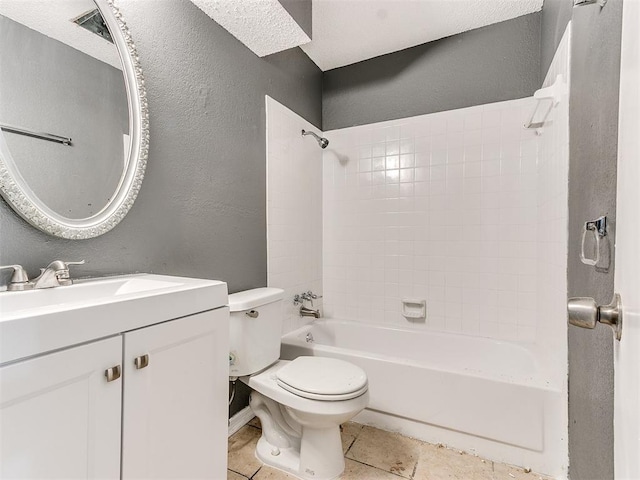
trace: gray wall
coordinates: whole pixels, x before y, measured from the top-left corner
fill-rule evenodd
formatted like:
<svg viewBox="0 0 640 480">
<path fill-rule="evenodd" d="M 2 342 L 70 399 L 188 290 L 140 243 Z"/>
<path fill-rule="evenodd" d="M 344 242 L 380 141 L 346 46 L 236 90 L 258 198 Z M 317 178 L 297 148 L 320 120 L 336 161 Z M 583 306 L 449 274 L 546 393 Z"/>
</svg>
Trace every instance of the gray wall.
<svg viewBox="0 0 640 480">
<path fill-rule="evenodd" d="M 542 19 L 542 68 L 548 67 L 568 21 L 572 19 L 573 31 L 572 48 L 570 116 L 569 225 L 568 296 L 591 296 L 599 303 L 610 303 L 614 290 L 614 261 L 618 105 L 622 0 L 610 0 L 602 10 L 597 4 L 572 8 L 572 2 L 564 0 L 545 0 Z M 570 476 L 573 480 L 614 478 L 613 428 L 613 346 L 612 333 L 608 327 L 599 326 L 592 331 L 569 326 L 569 438 Z M 606 214 L 610 220 L 609 233 L 602 252 L 605 256 L 596 269 L 582 264 L 579 259 L 580 238 L 584 222 Z"/>
<path fill-rule="evenodd" d="M 540 13 L 538 12 L 354 64 L 325 72 L 323 79 L 323 131 L 364 124 L 530 96 L 540 85 Z"/>
<path fill-rule="evenodd" d="M 149 272 L 226 280 L 231 292 L 266 285 L 265 93 L 288 106 L 317 126 L 321 124 L 321 72 L 298 48 L 260 59 L 187 0 L 119 0 L 122 10 L 138 49 L 145 75 L 150 111 L 151 147 L 147 172 L 139 197 L 123 222 L 103 236 L 88 241 L 69 241 L 48 236 L 25 223 L 4 202 L 0 202 L 0 264 L 19 263 L 25 265 L 31 276 L 53 259 L 75 260 L 86 259 L 88 264 L 75 270 L 77 275 L 97 275 L 132 272 Z"/>
<path fill-rule="evenodd" d="M 540 70 L 541 80 L 544 80 L 555 53 L 564 33 L 568 23 L 571 20 L 573 8 L 573 0 L 544 0 L 541 25 L 541 50 Z"/>
<path fill-rule="evenodd" d="M 298 24 L 307 35 L 312 39 L 312 0 L 278 0 L 279 2 Z"/>
<path fill-rule="evenodd" d="M 83 218 L 98 212 L 113 195 L 120 179 L 124 164 L 123 134 L 129 132 L 127 99 L 122 71 L 12 20 L 0 15 L 0 43 L 2 50 L 0 57 L 0 123 L 24 127 L 33 131 L 46 132 L 73 138 L 73 145 L 69 147 L 59 144 L 10 133 L 3 134 L 20 172 L 35 193 L 52 209 L 71 218 Z M 53 183 L 59 187 L 54 190 L 49 187 Z"/>
<path fill-rule="evenodd" d="M 602 10 L 597 4 L 573 8 L 572 78 L 570 108 L 569 232 L 568 284 L 569 296 L 591 296 L 599 303 L 609 303 L 613 294 L 614 281 L 613 248 L 615 240 L 617 136 L 622 0 L 610 0 Z M 613 343 L 611 330 L 603 325 L 593 331 L 569 327 L 569 422 L 570 474 L 573 480 L 613 478 Z M 580 237 L 584 222 L 605 214 L 611 222 L 604 253 L 609 253 L 597 269 L 582 264 L 579 260 Z"/>
<path fill-rule="evenodd" d="M 4 202 L 0 206 L 0 258 L 3 263 L 23 263 L 33 275 L 52 258 L 72 259 L 86 258 L 87 265 L 76 270 L 81 276 L 140 271 L 222 279 L 228 282 L 231 291 L 266 285 L 265 130 L 264 94 L 269 94 L 318 126 L 321 122 L 321 72 L 298 48 L 260 59 L 187 0 L 120 0 L 120 4 L 137 46 L 145 75 L 150 107 L 151 147 L 147 173 L 138 199 L 123 222 L 106 235 L 88 241 L 66 241 L 41 233 L 21 220 Z"/>
</svg>

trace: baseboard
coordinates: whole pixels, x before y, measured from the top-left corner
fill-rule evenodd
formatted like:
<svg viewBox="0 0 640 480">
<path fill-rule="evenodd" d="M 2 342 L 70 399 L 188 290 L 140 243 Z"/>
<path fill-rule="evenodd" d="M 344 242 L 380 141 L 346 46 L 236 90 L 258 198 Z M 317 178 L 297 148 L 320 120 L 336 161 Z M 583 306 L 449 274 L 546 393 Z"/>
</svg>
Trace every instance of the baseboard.
<svg viewBox="0 0 640 480">
<path fill-rule="evenodd" d="M 235 433 L 241 428 L 254 418 L 255 416 L 249 405 L 238 412 L 229 419 L 229 426 L 228 435 L 229 437 Z"/>
</svg>

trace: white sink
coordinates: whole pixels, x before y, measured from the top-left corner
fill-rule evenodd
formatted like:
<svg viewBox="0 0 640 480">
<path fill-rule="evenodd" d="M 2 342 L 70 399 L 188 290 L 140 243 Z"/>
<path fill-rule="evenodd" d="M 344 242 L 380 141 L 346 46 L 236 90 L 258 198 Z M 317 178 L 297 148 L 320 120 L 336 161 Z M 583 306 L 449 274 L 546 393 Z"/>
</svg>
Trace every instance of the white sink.
<svg viewBox="0 0 640 480">
<path fill-rule="evenodd" d="M 147 274 L 137 274 L 76 281 L 75 285 L 18 292 L 0 292 L 0 364 L 64 347 L 101 338 L 168 320 L 216 308 L 227 304 L 227 288 L 225 283 L 217 281 Z"/>
<path fill-rule="evenodd" d="M 77 306 L 87 303 L 117 300 L 118 296 L 134 293 L 143 293 L 183 285 L 185 279 L 176 279 L 180 281 L 160 280 L 157 276 L 146 275 L 111 277 L 100 279 L 78 280 L 73 286 L 32 290 L 21 292 L 4 292 L 0 297 L 0 310 L 1 314 L 0 321 L 4 321 L 20 317 L 33 315 L 34 309 L 43 309 L 53 310 L 68 308 L 73 304 Z"/>
</svg>

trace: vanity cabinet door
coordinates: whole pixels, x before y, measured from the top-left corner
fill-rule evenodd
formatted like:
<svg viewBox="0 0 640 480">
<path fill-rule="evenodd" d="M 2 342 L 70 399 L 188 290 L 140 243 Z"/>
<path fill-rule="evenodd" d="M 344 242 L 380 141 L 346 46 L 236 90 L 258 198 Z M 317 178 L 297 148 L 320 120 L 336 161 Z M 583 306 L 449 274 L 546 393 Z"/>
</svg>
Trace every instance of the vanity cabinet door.
<svg viewBox="0 0 640 480">
<path fill-rule="evenodd" d="M 122 337 L 119 336 L 17 362 L 0 368 L 0 479 L 87 479 L 92 478 L 117 479 L 120 475 L 121 405 L 122 379 L 112 375 L 112 381 L 107 381 L 105 370 L 121 364 L 122 354 Z"/>
<path fill-rule="evenodd" d="M 125 377 L 123 411 L 123 464 L 122 479 L 127 480 L 158 479 L 226 479 L 228 395 L 228 310 L 227 307 L 167 322 L 124 334 L 124 365 Z"/>
</svg>

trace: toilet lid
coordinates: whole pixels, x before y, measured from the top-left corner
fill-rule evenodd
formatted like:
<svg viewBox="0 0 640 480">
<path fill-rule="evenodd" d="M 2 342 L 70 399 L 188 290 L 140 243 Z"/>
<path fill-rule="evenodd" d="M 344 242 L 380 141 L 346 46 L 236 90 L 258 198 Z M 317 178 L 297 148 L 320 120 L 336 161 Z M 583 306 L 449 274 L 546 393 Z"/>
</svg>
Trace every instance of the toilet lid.
<svg viewBox="0 0 640 480">
<path fill-rule="evenodd" d="M 292 361 L 277 371 L 277 383 L 283 388 L 293 393 L 307 398 L 333 400 L 343 400 L 356 397 L 363 394 L 367 389 L 367 377 L 365 372 L 359 367 L 345 361 L 326 357 L 301 356 Z"/>
</svg>

